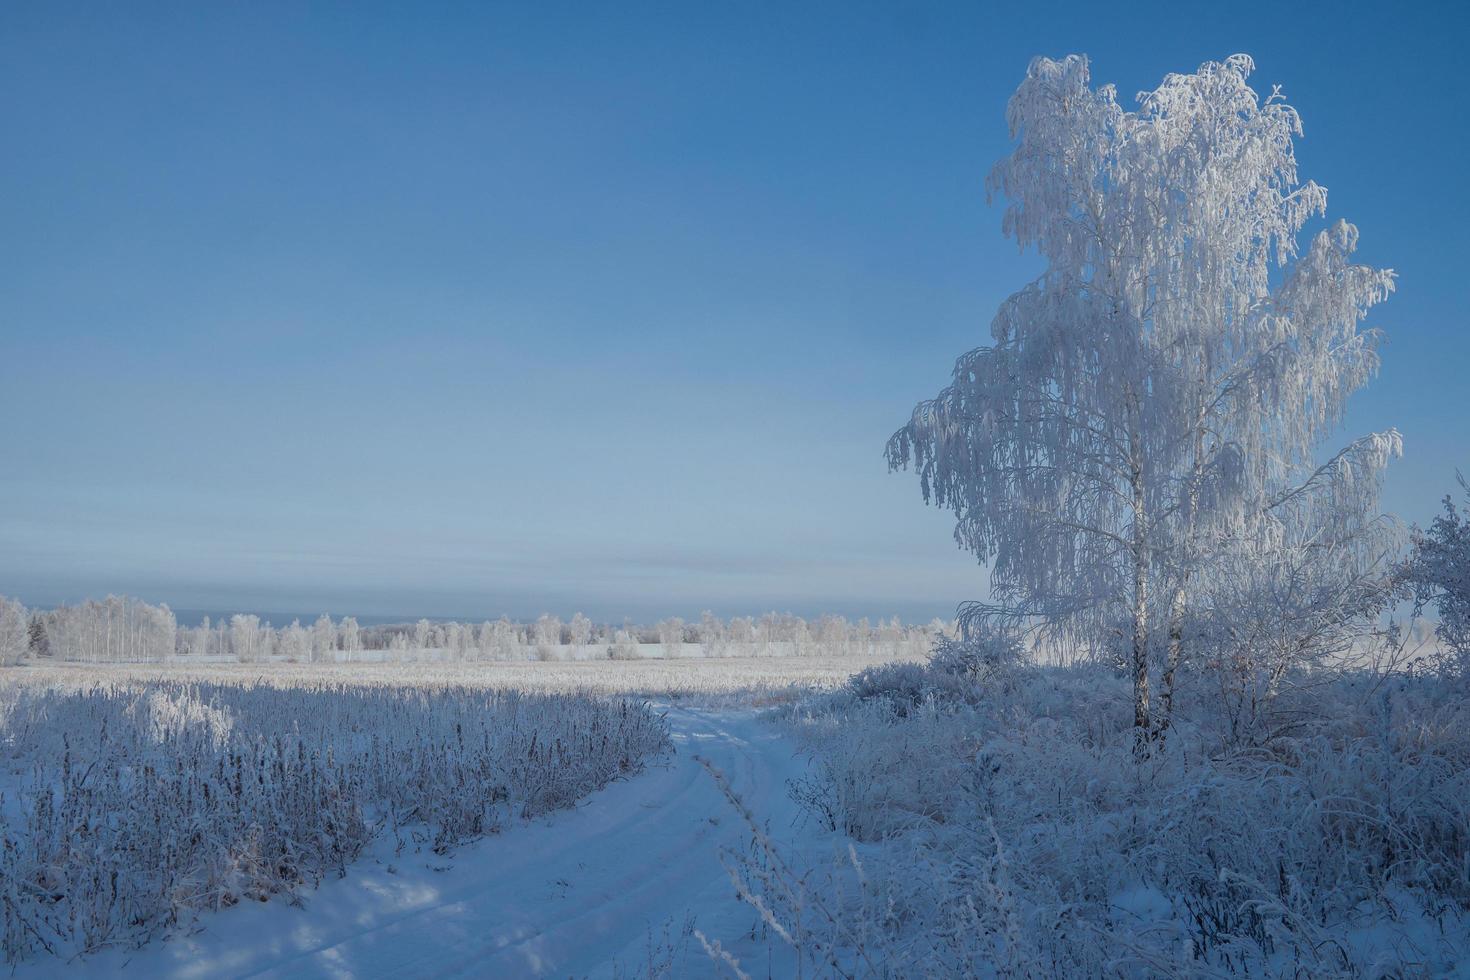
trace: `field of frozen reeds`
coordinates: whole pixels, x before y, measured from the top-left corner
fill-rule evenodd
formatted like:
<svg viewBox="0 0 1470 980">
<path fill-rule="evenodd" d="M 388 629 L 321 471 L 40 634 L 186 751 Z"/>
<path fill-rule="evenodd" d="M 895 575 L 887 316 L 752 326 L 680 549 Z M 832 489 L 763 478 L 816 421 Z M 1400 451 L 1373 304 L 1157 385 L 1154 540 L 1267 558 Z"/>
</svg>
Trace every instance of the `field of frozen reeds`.
<svg viewBox="0 0 1470 980">
<path fill-rule="evenodd" d="M 662 700 L 681 699 L 761 701 L 786 699 L 794 693 L 837 688 L 856 672 L 898 659 L 890 649 L 870 653 L 793 657 L 708 657 L 480 662 L 424 661 L 365 663 L 240 663 L 106 664 L 32 663 L 9 674 L 30 684 L 72 686 L 101 680 L 143 682 L 156 679 L 279 685 L 358 685 L 421 688 L 457 687 L 545 694 L 634 695 Z M 925 655 L 922 651 L 909 658 L 918 663 Z"/>
<path fill-rule="evenodd" d="M 564 807 L 645 765 L 671 747 L 664 719 L 641 700 L 572 692 L 568 679 L 537 684 L 461 682 L 456 671 L 395 680 L 389 671 L 133 670 L 78 668 L 17 668 L 0 689 L 0 950 L 6 963 L 45 953 L 63 956 L 136 945 L 186 929 L 199 913 L 245 902 L 293 898 L 330 876 L 340 876 L 375 839 L 441 853 L 522 819 Z"/>
</svg>

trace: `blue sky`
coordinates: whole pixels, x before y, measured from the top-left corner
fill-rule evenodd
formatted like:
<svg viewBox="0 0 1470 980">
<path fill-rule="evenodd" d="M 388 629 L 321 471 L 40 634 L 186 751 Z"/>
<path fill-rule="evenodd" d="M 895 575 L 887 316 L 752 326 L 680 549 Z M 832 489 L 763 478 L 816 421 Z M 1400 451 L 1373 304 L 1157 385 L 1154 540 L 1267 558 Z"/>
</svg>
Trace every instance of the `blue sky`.
<svg viewBox="0 0 1470 980">
<path fill-rule="evenodd" d="M 1398 269 L 1400 292 L 1374 318 L 1389 334 L 1381 379 L 1353 403 L 1349 432 L 1399 426 L 1407 452 L 1389 476 L 1387 509 L 1425 521 L 1470 455 L 1465 413 L 1467 224 L 1464 7 L 1250 6 L 731 4 L 79 5 L 42 2 L 0 8 L 0 408 L 6 421 L 0 494 L 0 591 L 36 605 L 124 591 L 181 608 L 475 617 L 582 611 L 603 619 L 784 610 L 929 618 L 985 591 L 984 571 L 954 547 L 946 514 L 922 507 L 913 477 L 885 473 L 881 446 L 915 401 L 941 388 L 956 354 L 985 342 L 994 307 L 1038 269 L 1002 236 L 981 184 L 1007 146 L 1003 107 L 1033 54 L 1089 53 L 1095 79 L 1130 93 L 1239 50 L 1256 58 L 1258 91 L 1277 81 L 1303 115 L 1302 172 L 1329 188 L 1329 212 L 1360 225 L 1364 260 Z"/>
</svg>

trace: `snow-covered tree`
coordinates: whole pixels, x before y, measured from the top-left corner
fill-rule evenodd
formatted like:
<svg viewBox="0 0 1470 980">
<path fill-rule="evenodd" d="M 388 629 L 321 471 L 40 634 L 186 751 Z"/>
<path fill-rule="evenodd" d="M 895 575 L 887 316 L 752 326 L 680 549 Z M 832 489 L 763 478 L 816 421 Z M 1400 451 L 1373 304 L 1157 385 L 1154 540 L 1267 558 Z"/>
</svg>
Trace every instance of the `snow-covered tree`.
<svg viewBox="0 0 1470 980">
<path fill-rule="evenodd" d="M 213 634 L 210 616 L 205 615 L 197 626 L 184 630 L 187 652 L 190 657 L 201 658 L 207 657 L 210 652 L 210 640 Z"/>
<path fill-rule="evenodd" d="M 349 616 L 344 618 L 339 625 L 341 641 L 341 649 L 348 654 L 348 660 L 362 649 L 360 626 L 354 617 Z"/>
<path fill-rule="evenodd" d="M 630 660 L 637 659 L 640 654 L 640 646 L 637 632 L 632 626 L 625 622 L 624 626 L 614 631 L 610 638 L 611 642 L 608 647 L 607 652 L 609 658 L 619 660 Z"/>
<path fill-rule="evenodd" d="M 236 614 L 230 617 L 230 646 L 236 658 L 243 663 L 255 662 L 262 659 L 260 621 L 258 616 L 246 614 Z"/>
<path fill-rule="evenodd" d="M 829 655 L 846 654 L 852 630 L 845 617 L 827 614 L 819 618 L 814 629 L 816 643 L 821 647 L 823 652 Z"/>
<path fill-rule="evenodd" d="M 269 621 L 265 621 L 261 626 L 260 635 L 260 659 L 267 660 L 280 653 L 280 638 L 279 631 L 273 627 Z"/>
<path fill-rule="evenodd" d="M 1309 218 L 1325 212 L 1325 189 L 1298 179 L 1293 140 L 1302 133 L 1298 114 L 1275 91 L 1263 101 L 1246 83 L 1253 62 L 1241 54 L 1186 75 L 1170 75 L 1131 112 L 1121 107 L 1111 86 L 1091 88 L 1086 58 L 1035 59 L 1007 109 L 1014 150 L 994 167 L 987 188 L 1008 198 L 1002 229 L 1022 248 L 1035 248 L 1046 264 L 1041 276 L 1004 302 L 991 327 L 993 342 L 958 358 L 950 387 L 919 405 L 886 447 L 890 468 L 916 465 L 925 499 L 956 512 L 956 540 L 989 565 L 994 602 L 966 605 L 961 627 L 1039 625 L 1053 643 L 1101 647 L 1122 641 L 1132 667 L 1136 727 L 1150 729 L 1151 624 L 1162 616 L 1167 627 L 1166 696 L 1182 653 L 1182 625 L 1212 554 L 1253 549 L 1283 526 L 1282 503 L 1307 499 L 1357 515 L 1376 500 L 1379 472 L 1399 445 L 1394 431 L 1355 441 L 1323 471 L 1312 468 L 1321 439 L 1340 421 L 1346 399 L 1376 371 L 1376 332 L 1359 329 L 1367 310 L 1392 291 L 1393 273 L 1351 263 L 1358 232 L 1343 221 L 1321 232 L 1301 255 L 1295 237 Z"/>
<path fill-rule="evenodd" d="M 729 621 L 726 634 L 730 644 L 741 649 L 741 653 L 750 653 L 749 647 L 753 646 L 756 641 L 756 630 L 754 618 L 748 616 L 734 617 Z"/>
<path fill-rule="evenodd" d="M 61 658 L 73 660 L 119 662 L 162 661 L 174 655 L 177 642 L 177 629 L 174 615 L 166 605 L 153 606 L 132 598 L 109 596 L 101 602 L 89 600 L 77 606 L 61 606 L 46 615 L 45 632 L 53 653 Z"/>
<path fill-rule="evenodd" d="M 50 642 L 45 623 L 45 617 L 39 613 L 33 613 L 30 619 L 28 630 L 28 649 L 31 657 L 50 657 L 52 653 Z"/>
<path fill-rule="evenodd" d="M 486 658 L 498 660 L 507 660 L 519 658 L 520 634 L 514 625 L 505 616 L 492 623 L 487 623 L 482 626 L 480 640 L 481 648 Z"/>
<path fill-rule="evenodd" d="M 24 607 L 16 600 L 0 596 L 0 666 L 15 664 L 26 654 L 29 644 L 29 625 Z"/>
<path fill-rule="evenodd" d="M 311 656 L 313 661 L 329 661 L 333 659 L 333 652 L 336 647 L 337 630 L 330 616 L 324 613 L 314 622 L 311 631 Z"/>
<path fill-rule="evenodd" d="M 728 634 L 724 623 L 710 611 L 701 612 L 700 623 L 698 628 L 699 638 L 704 656 L 713 657 L 722 656 L 726 654 L 728 643 Z"/>
<path fill-rule="evenodd" d="M 1439 665 L 1446 673 L 1464 679 L 1470 679 L 1470 521 L 1449 495 L 1443 499 L 1443 512 L 1432 521 L 1427 530 L 1415 530 L 1413 551 L 1405 569 L 1405 576 L 1418 609 L 1433 606 L 1438 615 L 1435 633 L 1441 647 L 1438 657 Z M 1470 503 L 1470 484 L 1459 474 L 1459 483 Z"/>
<path fill-rule="evenodd" d="M 657 623 L 655 628 L 662 648 L 662 655 L 667 658 L 678 657 L 682 651 L 685 623 L 681 617 L 670 617 Z"/>
<path fill-rule="evenodd" d="M 558 617 L 547 614 L 543 614 L 535 621 L 533 633 L 537 656 L 543 659 L 550 659 L 561 644 L 561 623 Z"/>
<path fill-rule="evenodd" d="M 280 641 L 283 655 L 288 662 L 308 662 L 311 658 L 311 640 L 309 631 L 300 624 L 299 620 L 293 620 L 291 624 L 281 630 Z"/>
<path fill-rule="evenodd" d="M 450 622 L 443 627 L 443 634 L 444 640 L 442 646 L 451 659 L 461 659 L 467 644 L 466 627 L 456 622 Z"/>
<path fill-rule="evenodd" d="M 593 625 L 590 619 L 580 612 L 576 612 L 568 625 L 568 632 L 570 643 L 575 646 L 583 646 L 589 643 L 591 638 Z"/>
</svg>

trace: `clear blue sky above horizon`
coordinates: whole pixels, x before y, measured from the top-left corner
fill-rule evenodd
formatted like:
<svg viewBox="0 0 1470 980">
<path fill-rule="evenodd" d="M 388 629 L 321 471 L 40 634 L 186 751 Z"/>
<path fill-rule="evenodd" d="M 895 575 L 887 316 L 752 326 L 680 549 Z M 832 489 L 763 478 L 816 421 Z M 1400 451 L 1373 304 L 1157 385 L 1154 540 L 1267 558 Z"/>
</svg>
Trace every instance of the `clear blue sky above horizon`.
<svg viewBox="0 0 1470 980">
<path fill-rule="evenodd" d="M 886 474 L 881 445 L 917 401 L 942 387 L 957 353 L 986 342 L 994 308 L 1039 268 L 1002 236 L 982 178 L 1008 147 L 1003 106 L 1034 54 L 1089 53 L 1095 79 L 1128 94 L 1237 51 L 1255 57 L 1259 92 L 1278 82 L 1303 115 L 1302 173 L 1329 188 L 1329 211 L 1360 226 L 1362 259 L 1398 270 L 1400 292 L 1373 317 L 1389 336 L 1381 379 L 1355 400 L 1345 433 L 1398 426 L 1407 450 L 1388 478 L 1386 509 L 1425 522 L 1470 456 L 1464 406 L 1469 355 L 1463 270 L 1469 260 L 1464 6 L 1269 5 L 925 4 L 127 5 L 36 3 L 0 7 L 0 115 L 10 142 L 0 166 L 0 405 L 7 423 L 0 497 L 0 592 L 40 606 L 121 591 L 182 608 L 401 616 L 588 615 L 604 619 L 785 610 L 925 619 L 985 593 L 985 572 L 954 546 L 948 515 L 922 506 L 913 476 Z"/>
</svg>

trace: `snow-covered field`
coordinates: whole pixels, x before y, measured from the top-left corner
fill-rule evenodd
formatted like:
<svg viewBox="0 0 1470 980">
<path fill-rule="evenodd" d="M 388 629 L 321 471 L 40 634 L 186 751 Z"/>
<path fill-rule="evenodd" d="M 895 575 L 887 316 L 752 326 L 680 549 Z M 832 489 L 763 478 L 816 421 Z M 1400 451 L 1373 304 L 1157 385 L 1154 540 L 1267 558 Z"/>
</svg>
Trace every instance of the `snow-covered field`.
<svg viewBox="0 0 1470 980">
<path fill-rule="evenodd" d="M 445 685 L 539 693 L 630 694 L 666 699 L 712 698 L 760 701 L 787 698 L 809 690 L 837 687 L 857 671 L 896 659 L 886 650 L 869 654 L 787 657 L 780 656 L 611 660 L 552 661 L 364 663 L 175 664 L 27 665 L 8 675 L 40 683 L 70 684 L 102 678 L 141 681 L 159 678 L 260 682 L 278 685 L 319 684 L 437 687 Z"/>
<path fill-rule="evenodd" d="M 1470 722 L 1463 693 L 1432 676 L 1353 674 L 1289 689 L 1245 731 L 1203 686 L 1184 685 L 1178 725 L 1143 763 L 1133 750 L 1128 679 L 1114 670 L 981 663 L 944 657 L 874 668 L 851 658 L 438 665 L 23 668 L 3 697 L 7 832 L 6 941 L 27 953 L 16 976 L 53 976 L 60 961 L 37 946 L 46 936 L 73 975 L 160 977 L 737 976 L 1470 976 Z M 293 754 L 331 744 L 337 768 L 301 767 L 335 791 L 285 792 Z M 239 764 L 246 802 L 191 818 L 206 782 L 229 794 Z M 19 799 L 14 789 L 72 785 L 73 809 Z M 163 894 L 189 899 L 173 916 L 157 912 Z M 123 869 L 122 892 L 88 868 Z"/>
<path fill-rule="evenodd" d="M 40 976 L 58 963 L 107 973 L 128 962 L 139 975 L 238 975 L 274 967 L 294 976 L 443 972 L 453 950 L 467 973 L 493 951 L 505 975 L 597 967 L 644 972 L 673 956 L 693 958 L 674 975 L 714 967 L 691 933 L 692 915 L 729 945 L 755 921 L 733 896 L 719 853 L 740 836 L 714 782 L 694 758 L 707 757 L 768 814 L 794 813 L 783 787 L 796 762 L 791 748 L 754 720 L 756 710 L 834 688 L 878 656 L 399 664 L 31 665 L 6 670 L 0 705 L 0 833 L 5 839 L 0 894 L 5 960 Z M 568 946 L 566 936 L 591 929 L 598 940 Z M 667 753 L 666 724 L 679 751 Z"/>
</svg>

